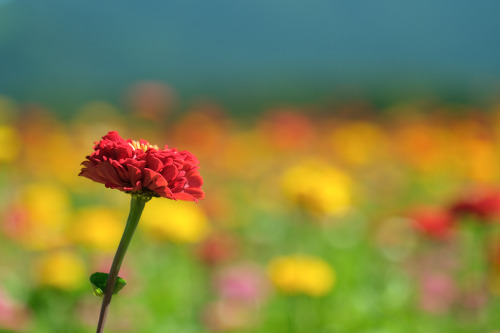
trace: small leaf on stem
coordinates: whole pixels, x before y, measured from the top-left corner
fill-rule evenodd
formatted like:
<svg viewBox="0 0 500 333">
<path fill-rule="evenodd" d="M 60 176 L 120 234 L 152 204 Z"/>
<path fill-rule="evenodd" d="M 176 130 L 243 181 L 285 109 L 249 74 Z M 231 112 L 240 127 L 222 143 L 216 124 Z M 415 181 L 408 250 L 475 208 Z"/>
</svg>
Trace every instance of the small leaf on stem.
<svg viewBox="0 0 500 333">
<path fill-rule="evenodd" d="M 93 294 L 99 297 L 103 297 L 109 273 L 98 272 L 94 272 L 90 277 L 90 281 L 92 285 L 93 290 Z M 115 295 L 127 284 L 126 280 L 118 276 L 113 293 Z"/>
</svg>

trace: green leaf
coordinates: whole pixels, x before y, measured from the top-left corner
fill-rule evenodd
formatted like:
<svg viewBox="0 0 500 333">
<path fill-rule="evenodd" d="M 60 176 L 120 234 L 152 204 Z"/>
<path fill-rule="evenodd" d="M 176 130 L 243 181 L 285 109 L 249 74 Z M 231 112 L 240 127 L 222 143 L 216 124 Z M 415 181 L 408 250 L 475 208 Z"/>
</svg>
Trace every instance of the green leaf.
<svg viewBox="0 0 500 333">
<path fill-rule="evenodd" d="M 92 285 L 93 293 L 95 295 L 101 297 L 103 297 L 109 273 L 95 272 L 90 277 L 90 281 Z M 115 295 L 127 284 L 126 280 L 118 276 L 113 293 Z"/>
</svg>

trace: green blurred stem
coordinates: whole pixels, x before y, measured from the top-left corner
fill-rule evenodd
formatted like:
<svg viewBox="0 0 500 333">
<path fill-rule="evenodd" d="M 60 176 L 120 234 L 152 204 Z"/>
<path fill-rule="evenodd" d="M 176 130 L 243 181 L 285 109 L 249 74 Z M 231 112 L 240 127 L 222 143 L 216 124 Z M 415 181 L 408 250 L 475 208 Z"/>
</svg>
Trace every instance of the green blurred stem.
<svg viewBox="0 0 500 333">
<path fill-rule="evenodd" d="M 288 331 L 289 333 L 293 333 L 298 332 L 297 325 L 298 318 L 297 317 L 298 313 L 297 312 L 297 300 L 298 296 L 296 295 L 291 295 L 287 300 L 287 313 Z"/>
<path fill-rule="evenodd" d="M 138 196 L 132 195 L 130 211 L 127 221 L 126 226 L 112 264 L 107 281 L 103 299 L 101 307 L 99 320 L 96 333 L 102 333 L 104 329 L 104 325 L 115 286 L 120 268 L 126 252 L 137 226 L 145 204 L 149 200 Z"/>
</svg>

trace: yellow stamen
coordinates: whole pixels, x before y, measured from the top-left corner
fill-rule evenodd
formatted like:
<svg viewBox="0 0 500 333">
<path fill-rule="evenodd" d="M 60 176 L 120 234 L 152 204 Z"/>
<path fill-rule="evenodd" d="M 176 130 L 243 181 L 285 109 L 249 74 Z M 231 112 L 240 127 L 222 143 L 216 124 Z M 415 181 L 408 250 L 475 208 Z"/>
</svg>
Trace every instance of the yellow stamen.
<svg viewBox="0 0 500 333">
<path fill-rule="evenodd" d="M 148 143 L 147 144 L 139 142 L 139 141 L 132 140 L 132 142 L 128 144 L 135 150 L 140 149 L 144 151 L 145 152 L 150 148 L 159 149 L 157 145 L 152 145 Z"/>
</svg>

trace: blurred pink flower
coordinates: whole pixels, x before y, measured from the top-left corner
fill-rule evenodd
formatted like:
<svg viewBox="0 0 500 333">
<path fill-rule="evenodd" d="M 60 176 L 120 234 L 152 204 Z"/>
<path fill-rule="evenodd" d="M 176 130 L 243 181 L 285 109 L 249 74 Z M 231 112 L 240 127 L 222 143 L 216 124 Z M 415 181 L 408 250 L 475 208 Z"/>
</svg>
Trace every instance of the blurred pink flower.
<svg viewBox="0 0 500 333">
<path fill-rule="evenodd" d="M 24 331 L 26 327 L 29 323 L 30 319 L 29 313 L 25 307 L 18 303 L 12 300 L 4 291 L 0 289 L 0 330 L 5 329 L 11 331 L 19 332 Z"/>
<path fill-rule="evenodd" d="M 451 276 L 441 273 L 430 273 L 421 277 L 419 289 L 419 305 L 421 309 L 431 313 L 442 313 L 447 311 L 453 304 L 458 296 L 455 282 Z"/>
<path fill-rule="evenodd" d="M 221 298 L 239 302 L 250 305 L 259 305 L 266 299 L 269 293 L 269 286 L 267 282 L 266 276 L 262 269 L 256 265 L 249 263 L 244 263 L 233 266 L 224 268 L 215 275 L 214 282 L 215 288 L 217 293 Z"/>
</svg>

